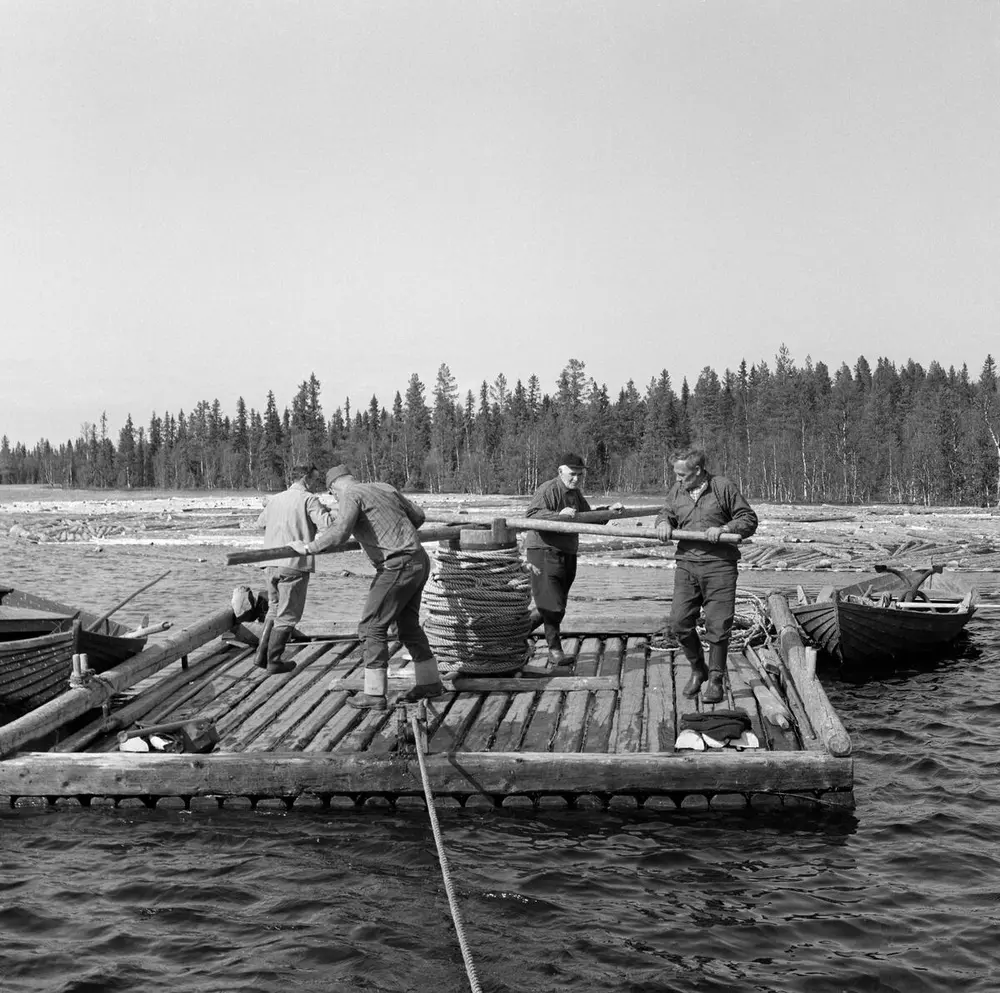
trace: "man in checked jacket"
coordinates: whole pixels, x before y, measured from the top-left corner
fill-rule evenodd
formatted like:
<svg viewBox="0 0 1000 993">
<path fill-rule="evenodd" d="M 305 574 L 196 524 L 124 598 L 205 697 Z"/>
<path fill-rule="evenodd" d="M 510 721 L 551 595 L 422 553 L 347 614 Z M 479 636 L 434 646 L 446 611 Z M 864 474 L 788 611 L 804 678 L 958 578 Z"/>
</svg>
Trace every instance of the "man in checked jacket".
<svg viewBox="0 0 1000 993">
<path fill-rule="evenodd" d="M 431 647 L 418 619 L 423 589 L 430 575 L 430 561 L 416 531 L 425 521 L 425 513 L 392 485 L 380 482 L 364 483 L 356 479 L 346 464 L 335 465 L 326 472 L 327 489 L 339 499 L 335 524 L 308 542 L 292 544 L 302 554 L 314 554 L 346 542 L 352 533 L 376 569 L 359 625 L 359 635 L 364 641 L 364 691 L 348 698 L 352 707 L 380 710 L 387 709 L 388 629 L 395 621 L 400 640 L 412 656 L 416 683 L 402 699 L 405 703 L 438 696 L 445 692 Z"/>
</svg>

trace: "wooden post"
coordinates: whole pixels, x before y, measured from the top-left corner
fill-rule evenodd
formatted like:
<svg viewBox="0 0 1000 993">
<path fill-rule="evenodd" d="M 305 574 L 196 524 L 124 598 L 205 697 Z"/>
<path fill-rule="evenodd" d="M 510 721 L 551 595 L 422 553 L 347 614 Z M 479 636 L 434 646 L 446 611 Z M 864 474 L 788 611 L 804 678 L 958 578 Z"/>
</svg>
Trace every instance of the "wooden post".
<svg viewBox="0 0 1000 993">
<path fill-rule="evenodd" d="M 459 543 L 460 549 L 466 551 L 492 551 L 517 547 L 517 539 L 516 532 L 508 527 L 505 518 L 495 518 L 492 522 L 489 530 L 471 527 L 462 529 L 460 534 Z"/>
</svg>

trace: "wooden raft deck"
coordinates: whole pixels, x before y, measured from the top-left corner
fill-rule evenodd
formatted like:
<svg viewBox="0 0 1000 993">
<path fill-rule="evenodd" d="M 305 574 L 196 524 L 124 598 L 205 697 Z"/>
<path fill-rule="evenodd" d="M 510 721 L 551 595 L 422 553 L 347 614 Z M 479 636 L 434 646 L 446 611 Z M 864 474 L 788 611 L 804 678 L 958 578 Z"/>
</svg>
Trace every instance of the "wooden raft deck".
<svg viewBox="0 0 1000 993">
<path fill-rule="evenodd" d="M 570 675 L 555 675 L 533 662 L 516 678 L 456 677 L 447 695 L 425 703 L 426 765 L 434 797 L 450 797 L 463 804 L 475 797 L 498 805 L 511 797 L 560 797 L 573 806 L 582 795 L 606 804 L 617 795 L 642 804 L 654 797 L 666 798 L 669 806 L 710 801 L 742 806 L 763 796 L 853 807 L 853 767 L 848 740 L 820 689 L 820 707 L 815 706 L 816 677 L 787 671 L 785 701 L 795 721 L 786 731 L 764 718 L 753 689 L 759 672 L 743 654 L 730 654 L 728 697 L 719 707 L 745 709 L 762 746 L 757 750 L 674 751 L 682 714 L 707 708 L 680 695 L 690 670 L 681 654 L 651 646 L 651 635 L 607 630 L 577 630 L 564 636 L 564 648 L 574 662 Z M 422 783 L 408 716 L 418 708 L 392 707 L 393 698 L 412 684 L 398 675 L 404 663 L 396 646 L 390 669 L 389 711 L 361 712 L 347 705 L 348 696 L 362 686 L 361 646 L 354 637 L 343 636 L 288 646 L 298 666 L 288 675 L 268 676 L 254 665 L 253 648 L 217 639 L 183 662 L 175 661 L 115 696 L 99 716 L 46 750 L 25 752 L 0 761 L 0 796 L 74 798 L 88 804 L 94 797 L 137 798 L 151 804 L 164 797 L 194 797 L 278 799 L 289 805 L 299 798 L 321 803 L 422 796 Z M 210 754 L 118 752 L 119 729 L 183 719 L 211 719 L 221 738 Z M 830 721 L 841 736 L 831 752 Z"/>
</svg>

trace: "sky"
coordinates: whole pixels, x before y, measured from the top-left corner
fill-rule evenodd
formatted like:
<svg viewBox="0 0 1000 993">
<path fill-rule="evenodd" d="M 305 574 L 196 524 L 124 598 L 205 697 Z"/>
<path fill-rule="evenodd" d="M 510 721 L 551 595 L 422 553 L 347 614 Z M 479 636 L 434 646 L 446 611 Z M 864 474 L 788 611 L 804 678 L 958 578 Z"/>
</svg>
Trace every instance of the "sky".
<svg viewBox="0 0 1000 993">
<path fill-rule="evenodd" d="M 447 364 L 462 396 L 502 373 L 511 385 L 534 374 L 548 393 L 571 358 L 614 396 L 631 379 L 641 389 L 663 369 L 693 386 L 704 366 L 718 372 L 773 359 L 784 344 L 795 363 L 853 364 L 861 357 L 969 367 L 974 378 L 1000 344 L 1000 1 L 635 0 L 430 0 L 170 1 L 0 0 L 0 431 L 13 442 L 66 442 L 106 412 L 109 432 L 215 399 L 232 416 L 238 398 L 263 411 L 269 389 L 282 410 L 312 373 L 320 380 L 323 411 L 391 402 L 416 373 L 430 398 L 440 365 Z"/>
</svg>

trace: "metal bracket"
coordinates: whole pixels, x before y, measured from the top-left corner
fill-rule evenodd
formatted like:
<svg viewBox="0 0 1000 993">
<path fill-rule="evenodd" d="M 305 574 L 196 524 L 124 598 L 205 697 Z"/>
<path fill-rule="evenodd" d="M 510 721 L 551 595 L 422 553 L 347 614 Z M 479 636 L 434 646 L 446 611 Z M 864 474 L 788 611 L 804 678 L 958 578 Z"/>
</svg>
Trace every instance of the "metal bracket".
<svg viewBox="0 0 1000 993">
<path fill-rule="evenodd" d="M 415 758 L 418 750 L 424 755 L 428 754 L 427 723 L 426 701 L 421 700 L 414 704 L 397 705 L 396 709 L 397 721 L 397 756 L 401 758 Z M 414 739 L 413 719 L 414 715 L 417 720 L 417 737 Z"/>
</svg>

